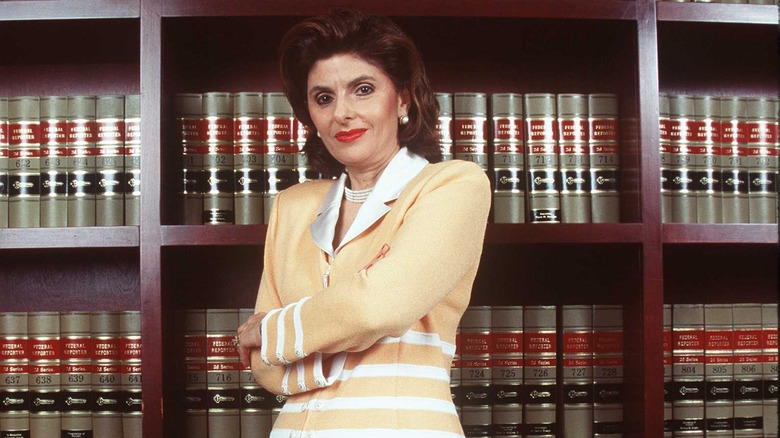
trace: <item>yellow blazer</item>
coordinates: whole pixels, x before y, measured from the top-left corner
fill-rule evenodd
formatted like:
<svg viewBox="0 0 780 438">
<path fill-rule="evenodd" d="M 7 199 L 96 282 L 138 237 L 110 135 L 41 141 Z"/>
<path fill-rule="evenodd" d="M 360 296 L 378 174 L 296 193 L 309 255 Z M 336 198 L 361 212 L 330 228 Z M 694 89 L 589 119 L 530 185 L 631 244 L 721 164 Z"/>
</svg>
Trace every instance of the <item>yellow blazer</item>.
<svg viewBox="0 0 780 438">
<path fill-rule="evenodd" d="M 322 218 L 334 213 L 328 209 L 340 200 L 340 181 L 312 181 L 289 188 L 276 197 L 266 239 L 263 273 L 255 310 L 269 312 L 262 324 L 263 347 L 252 354 L 252 369 L 257 381 L 269 391 L 290 396 L 276 422 L 271 437 L 309 436 L 342 438 L 374 436 L 435 437 L 462 437 L 462 431 L 450 396 L 449 375 L 458 323 L 468 304 L 481 254 L 490 201 L 490 186 L 484 172 L 475 164 L 457 160 L 434 164 L 420 164 L 420 158 L 403 149 L 390 164 L 356 219 L 359 233 L 348 232 L 345 242 L 334 250 L 323 237 Z M 386 244 L 389 248 L 384 257 L 367 267 Z M 394 182 L 393 176 L 401 175 L 401 189 Z M 365 207 L 368 220 L 359 217 Z"/>
</svg>

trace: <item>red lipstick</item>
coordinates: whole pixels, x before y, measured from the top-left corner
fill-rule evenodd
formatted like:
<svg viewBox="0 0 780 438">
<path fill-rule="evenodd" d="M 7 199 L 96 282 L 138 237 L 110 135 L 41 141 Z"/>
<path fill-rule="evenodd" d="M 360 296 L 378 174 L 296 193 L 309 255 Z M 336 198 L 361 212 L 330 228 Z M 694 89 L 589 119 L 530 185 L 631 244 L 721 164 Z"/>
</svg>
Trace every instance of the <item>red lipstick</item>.
<svg viewBox="0 0 780 438">
<path fill-rule="evenodd" d="M 347 143 L 352 142 L 356 140 L 362 136 L 366 131 L 366 129 L 353 129 L 348 131 L 342 131 L 336 134 L 335 137 L 338 141 Z"/>
</svg>

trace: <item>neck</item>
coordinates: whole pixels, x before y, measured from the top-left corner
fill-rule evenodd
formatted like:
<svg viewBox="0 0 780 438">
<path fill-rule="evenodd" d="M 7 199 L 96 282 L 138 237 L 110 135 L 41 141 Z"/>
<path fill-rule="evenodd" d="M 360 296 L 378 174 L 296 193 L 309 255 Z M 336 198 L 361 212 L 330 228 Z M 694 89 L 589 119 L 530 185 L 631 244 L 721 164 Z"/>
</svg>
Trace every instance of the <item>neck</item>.
<svg viewBox="0 0 780 438">
<path fill-rule="evenodd" d="M 384 170 L 398 151 L 397 149 L 395 152 L 379 162 L 365 167 L 346 167 L 346 172 L 348 176 L 351 190 L 362 190 L 372 188 L 375 186 Z"/>
</svg>

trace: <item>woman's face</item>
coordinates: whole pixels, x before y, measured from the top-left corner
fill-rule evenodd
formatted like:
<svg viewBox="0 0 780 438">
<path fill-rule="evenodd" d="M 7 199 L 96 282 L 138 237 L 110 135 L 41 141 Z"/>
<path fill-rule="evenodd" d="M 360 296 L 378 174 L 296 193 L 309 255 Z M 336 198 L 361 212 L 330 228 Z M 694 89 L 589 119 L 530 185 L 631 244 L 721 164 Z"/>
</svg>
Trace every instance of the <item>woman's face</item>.
<svg viewBox="0 0 780 438">
<path fill-rule="evenodd" d="M 409 97 L 407 92 L 398 92 L 391 80 L 382 70 L 352 54 L 339 54 L 317 61 L 308 73 L 307 106 L 315 127 L 329 153 L 348 169 L 368 169 L 384 165 L 392 158 L 399 148 L 398 137 L 398 118 L 407 114 Z"/>
</svg>

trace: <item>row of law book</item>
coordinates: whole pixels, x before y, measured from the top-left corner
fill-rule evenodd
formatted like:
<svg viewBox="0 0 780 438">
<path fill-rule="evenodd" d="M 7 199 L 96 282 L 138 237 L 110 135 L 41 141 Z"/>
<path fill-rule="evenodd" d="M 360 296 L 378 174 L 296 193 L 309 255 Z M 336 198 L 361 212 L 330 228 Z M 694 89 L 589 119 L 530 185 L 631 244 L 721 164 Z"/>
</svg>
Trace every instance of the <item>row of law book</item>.
<svg viewBox="0 0 780 438">
<path fill-rule="evenodd" d="M 732 304 L 682 304 L 664 305 L 663 361 L 664 365 L 664 412 L 665 436 L 697 436 L 778 437 L 778 313 L 777 304 L 736 303 Z"/>
<path fill-rule="evenodd" d="M 660 94 L 660 136 L 662 221 L 668 223 L 777 223 L 778 196 L 777 187 L 778 163 L 780 156 L 780 142 L 778 138 L 778 117 L 780 102 L 777 98 L 732 96 L 720 97 L 704 95 L 694 95 Z"/>
<path fill-rule="evenodd" d="M 494 191 L 494 221 L 498 223 L 557 223 L 620 222 L 618 100 L 615 94 L 536 94 L 435 93 L 440 110 L 437 128 L 444 160 L 461 159 L 475 162 L 492 176 Z M 267 224 L 272 202 L 279 191 L 298 183 L 323 177 L 311 169 L 302 150 L 308 136 L 307 128 L 295 118 L 291 107 L 283 93 L 234 92 L 180 93 L 174 96 L 177 142 L 181 152 L 181 184 L 178 190 L 183 224 Z"/>
<path fill-rule="evenodd" d="M 69 312 L 42 311 L 38 312 L 0 312 L 0 436 L 7 438 L 138 438 L 142 437 L 141 358 L 141 324 L 139 311 L 75 311 Z"/>
<path fill-rule="evenodd" d="M 0 228 L 73 227 L 138 225 L 140 208 L 140 163 L 141 159 L 140 116 L 140 95 L 102 95 L 98 96 L 21 96 L 0 98 Z"/>
<path fill-rule="evenodd" d="M 766 5 L 777 5 L 779 0 L 659 0 L 657 1 L 678 2 L 688 2 L 711 3 L 716 3 L 739 4 L 743 4 Z"/>
<path fill-rule="evenodd" d="M 451 382 L 453 398 L 458 408 L 466 437 L 500 436 L 593 437 L 623 437 L 623 309 L 621 305 L 565 305 L 560 306 L 472 306 L 467 309 L 460 323 L 457 350 L 453 363 Z"/>
</svg>

